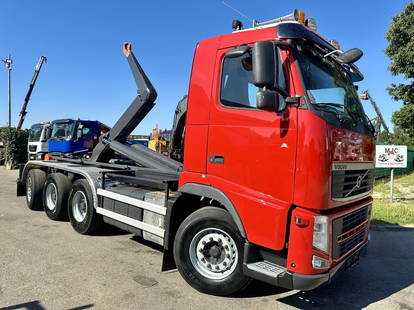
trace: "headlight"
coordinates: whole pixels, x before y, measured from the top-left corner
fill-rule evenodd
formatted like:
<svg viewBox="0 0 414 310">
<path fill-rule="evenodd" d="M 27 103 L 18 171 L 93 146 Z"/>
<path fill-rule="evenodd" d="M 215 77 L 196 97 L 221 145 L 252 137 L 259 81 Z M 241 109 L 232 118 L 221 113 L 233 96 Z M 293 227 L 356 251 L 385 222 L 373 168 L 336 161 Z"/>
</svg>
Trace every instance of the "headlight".
<svg viewBox="0 0 414 310">
<path fill-rule="evenodd" d="M 313 247 L 325 253 L 328 253 L 328 218 L 325 216 L 315 216 L 314 218 L 314 222 L 313 243 Z"/>
<path fill-rule="evenodd" d="M 42 160 L 43 158 L 43 154 L 42 153 L 38 153 L 36 156 L 37 159 Z"/>
</svg>

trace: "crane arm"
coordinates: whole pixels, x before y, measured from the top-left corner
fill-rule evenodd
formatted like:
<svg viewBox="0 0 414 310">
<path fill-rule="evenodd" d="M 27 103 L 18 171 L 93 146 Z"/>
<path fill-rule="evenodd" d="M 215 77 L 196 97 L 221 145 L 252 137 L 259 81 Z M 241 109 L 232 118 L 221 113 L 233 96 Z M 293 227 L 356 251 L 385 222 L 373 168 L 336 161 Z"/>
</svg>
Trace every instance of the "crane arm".
<svg viewBox="0 0 414 310">
<path fill-rule="evenodd" d="M 24 99 L 21 111 L 19 115 L 20 117 L 19 122 L 16 128 L 18 130 L 20 130 L 22 126 L 25 119 L 27 106 L 31 96 L 32 92 L 37 80 L 39 74 L 42 67 L 43 63 L 47 61 L 47 59 L 44 55 L 39 58 L 38 64 L 36 65 L 34 74 L 31 81 L 29 85 L 29 88 Z"/>
</svg>

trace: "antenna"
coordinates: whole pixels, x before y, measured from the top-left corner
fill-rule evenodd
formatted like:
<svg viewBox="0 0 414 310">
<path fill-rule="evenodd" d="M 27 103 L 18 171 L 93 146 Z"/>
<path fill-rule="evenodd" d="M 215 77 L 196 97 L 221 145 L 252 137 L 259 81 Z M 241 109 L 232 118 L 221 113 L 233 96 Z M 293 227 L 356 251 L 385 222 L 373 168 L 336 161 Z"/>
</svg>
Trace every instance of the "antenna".
<svg viewBox="0 0 414 310">
<path fill-rule="evenodd" d="M 242 13 L 242 12 L 233 7 L 224 1 L 221 1 L 223 5 L 227 6 L 229 8 L 237 13 L 241 16 L 250 21 L 252 21 L 253 25 L 255 24 L 255 20 Z"/>
</svg>

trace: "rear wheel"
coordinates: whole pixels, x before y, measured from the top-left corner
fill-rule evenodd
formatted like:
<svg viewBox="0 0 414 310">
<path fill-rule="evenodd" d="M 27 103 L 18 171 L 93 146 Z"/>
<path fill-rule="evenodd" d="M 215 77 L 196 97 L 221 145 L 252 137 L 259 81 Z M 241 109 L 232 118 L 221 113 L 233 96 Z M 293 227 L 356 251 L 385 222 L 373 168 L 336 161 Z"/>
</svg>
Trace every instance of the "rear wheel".
<svg viewBox="0 0 414 310">
<path fill-rule="evenodd" d="M 72 226 L 78 233 L 83 234 L 90 234 L 97 230 L 101 225 L 103 223 L 101 215 L 97 214 L 93 205 L 93 197 L 91 189 L 88 183 L 85 179 L 78 179 L 73 183 L 68 202 L 68 213 L 70 221 Z"/>
<path fill-rule="evenodd" d="M 26 180 L 26 202 L 29 209 L 34 210 L 43 210 L 43 188 L 46 178 L 46 174 L 43 170 L 39 169 L 31 169 L 28 173 Z"/>
<path fill-rule="evenodd" d="M 191 286 L 200 291 L 209 294 L 226 296 L 234 294 L 243 290 L 250 282 L 250 278 L 246 277 L 243 273 L 242 267 L 243 263 L 243 249 L 244 243 L 230 215 L 227 211 L 214 207 L 206 207 L 196 211 L 186 218 L 180 226 L 177 232 L 174 242 L 174 256 L 179 272 L 183 277 Z"/>
<path fill-rule="evenodd" d="M 69 179 L 63 174 L 59 173 L 53 173 L 48 176 L 44 186 L 43 193 L 43 200 L 44 208 L 45 212 L 50 219 L 55 220 L 61 220 L 67 218 L 68 211 L 67 210 L 67 204 L 68 196 L 71 186 Z"/>
</svg>

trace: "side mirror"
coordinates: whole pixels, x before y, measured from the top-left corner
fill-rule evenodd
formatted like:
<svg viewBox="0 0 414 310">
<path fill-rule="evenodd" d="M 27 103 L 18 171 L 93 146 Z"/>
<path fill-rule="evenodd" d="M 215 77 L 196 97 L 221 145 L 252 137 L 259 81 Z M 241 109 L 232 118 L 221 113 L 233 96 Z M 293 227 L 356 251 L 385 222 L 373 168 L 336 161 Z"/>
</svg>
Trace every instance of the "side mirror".
<svg viewBox="0 0 414 310">
<path fill-rule="evenodd" d="M 351 49 L 337 56 L 337 59 L 341 62 L 346 64 L 350 64 L 354 63 L 360 59 L 362 57 L 363 53 L 360 49 L 354 48 Z"/>
<path fill-rule="evenodd" d="M 252 55 L 253 75 L 253 84 L 260 88 L 264 87 L 274 89 L 276 84 L 276 60 L 275 62 L 276 53 L 274 44 L 270 41 L 262 41 L 254 43 Z"/>
<path fill-rule="evenodd" d="M 82 135 L 83 125 L 79 125 L 77 129 L 77 139 L 81 139 L 82 137 Z"/>
<path fill-rule="evenodd" d="M 275 91 L 267 90 L 261 90 L 257 92 L 256 97 L 256 101 L 257 107 L 258 109 L 272 112 L 273 111 L 277 112 L 281 112 L 285 110 L 287 106 L 285 100 L 280 101 L 279 98 L 280 98 L 280 94 Z"/>
</svg>

